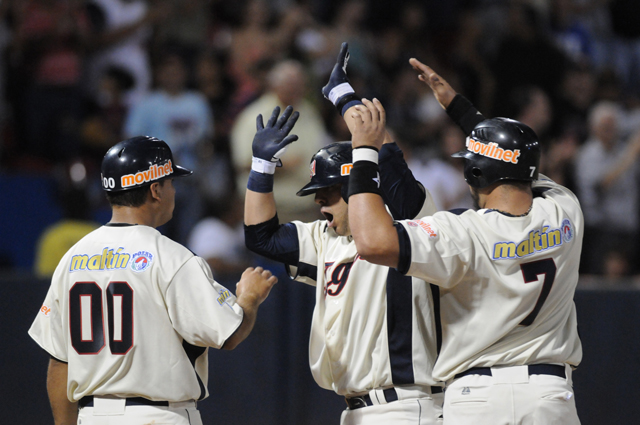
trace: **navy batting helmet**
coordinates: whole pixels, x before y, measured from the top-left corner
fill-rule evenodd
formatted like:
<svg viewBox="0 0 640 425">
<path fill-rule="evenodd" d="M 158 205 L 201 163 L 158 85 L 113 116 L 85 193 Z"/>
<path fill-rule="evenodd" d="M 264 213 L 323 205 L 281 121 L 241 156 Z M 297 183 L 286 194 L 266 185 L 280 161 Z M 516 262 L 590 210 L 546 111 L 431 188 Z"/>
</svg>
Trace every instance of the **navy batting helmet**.
<svg viewBox="0 0 640 425">
<path fill-rule="evenodd" d="M 320 189 L 338 184 L 342 184 L 342 197 L 346 202 L 348 198 L 348 179 L 352 166 L 352 147 L 350 141 L 343 141 L 330 144 L 320 149 L 312 158 L 310 163 L 311 181 L 295 194 L 298 196 L 306 196 L 315 193 Z"/>
<path fill-rule="evenodd" d="M 483 121 L 476 125 L 466 141 L 466 150 L 455 153 L 451 156 L 465 159 L 464 173 L 465 179 L 470 186 L 477 188 L 483 188 L 501 180 L 533 181 L 537 179 L 540 159 L 540 148 L 536 134 L 530 127 L 518 121 L 506 118 L 491 118 Z"/>
<path fill-rule="evenodd" d="M 101 168 L 103 190 L 110 192 L 114 192 L 146 186 L 165 178 L 171 178 L 189 175 L 193 172 L 175 164 L 171 150 L 166 142 L 156 138 L 147 136 L 138 136 L 120 142 L 110 148 L 103 159 Z"/>
</svg>

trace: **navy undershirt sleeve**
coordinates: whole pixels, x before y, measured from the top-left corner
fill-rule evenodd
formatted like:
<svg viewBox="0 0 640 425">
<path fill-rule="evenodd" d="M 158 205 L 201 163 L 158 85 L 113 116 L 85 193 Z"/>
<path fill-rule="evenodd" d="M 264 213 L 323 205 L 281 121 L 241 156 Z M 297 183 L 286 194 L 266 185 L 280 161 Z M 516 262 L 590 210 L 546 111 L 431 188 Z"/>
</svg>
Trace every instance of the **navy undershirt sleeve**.
<svg viewBox="0 0 640 425">
<path fill-rule="evenodd" d="M 294 224 L 288 223 L 280 225 L 276 214 L 273 218 L 265 222 L 254 225 L 244 225 L 245 237 L 245 243 L 248 249 L 269 259 L 287 264 L 288 265 L 297 266 L 299 259 L 299 243 L 297 234 L 297 230 Z"/>
<path fill-rule="evenodd" d="M 426 193 L 422 184 L 416 180 L 405 161 L 401 150 L 396 143 L 383 144 L 379 154 L 379 163 L 382 193 L 383 200 L 391 212 L 394 220 L 412 219 L 420 212 L 426 198 Z"/>
</svg>

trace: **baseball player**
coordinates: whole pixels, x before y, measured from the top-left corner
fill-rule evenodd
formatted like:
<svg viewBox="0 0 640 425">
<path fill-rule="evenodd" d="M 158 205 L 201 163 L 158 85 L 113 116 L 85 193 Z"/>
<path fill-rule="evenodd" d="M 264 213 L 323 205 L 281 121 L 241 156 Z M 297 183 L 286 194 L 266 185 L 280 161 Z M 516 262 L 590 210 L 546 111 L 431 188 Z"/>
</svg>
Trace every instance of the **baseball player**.
<svg viewBox="0 0 640 425">
<path fill-rule="evenodd" d="M 274 170 L 286 146 L 298 138 L 289 134 L 297 118 L 291 107 L 287 107 L 280 118 L 277 106 L 265 127 L 259 115 L 253 145 L 253 167 L 248 182 L 245 201 L 245 237 L 247 246 L 256 253 L 285 264 L 292 279 L 316 286 L 316 303 L 313 315 L 309 351 L 309 358 L 312 374 L 319 385 L 345 397 L 347 406 L 341 417 L 341 424 L 441 424 L 441 390 L 431 376 L 431 369 L 437 353 L 437 339 L 431 287 L 422 280 L 401 275 L 392 269 L 361 260 L 351 236 L 346 197 L 351 159 L 351 142 L 341 142 L 330 144 L 319 150 L 311 159 L 311 180 L 296 194 L 302 196 L 313 195 L 325 219 L 307 223 L 297 221 L 279 225 L 273 191 Z M 380 153 L 384 192 L 389 201 L 390 211 L 399 216 L 412 217 L 418 213 L 424 202 L 433 203 L 409 171 L 398 147 L 388 137 Z M 344 45 L 326 91 L 346 81 L 347 46 Z M 340 112 L 345 103 L 338 96 L 333 99 Z M 355 99 L 354 91 L 346 89 L 342 95 Z M 356 100 L 345 111 L 361 102 Z"/>
<path fill-rule="evenodd" d="M 353 139 L 353 166 L 349 183 L 349 220 L 359 254 L 367 261 L 396 268 L 403 275 L 420 278 L 439 286 L 443 336 L 442 347 L 433 372 L 436 378 L 447 383 L 444 408 L 444 423 L 460 425 L 531 424 L 579 424 L 570 375 L 582 358 L 573 299 L 578 277 L 578 267 L 583 235 L 583 218 L 578 201 L 573 193 L 538 173 L 540 152 L 537 137 L 531 129 L 518 121 L 502 118 L 486 119 L 464 98 L 456 94 L 447 82 L 419 61 L 412 59 L 411 63 L 420 74 L 419 78 L 431 87 L 440 103 L 468 136 L 465 150 L 453 155 L 465 159 L 464 175 L 479 209 L 436 213 L 417 220 L 394 221 L 386 213 L 376 178 L 379 167 L 374 154 L 384 139 L 384 111 L 378 102 L 356 106 L 351 112 L 357 119 Z"/>
<path fill-rule="evenodd" d="M 114 423 L 128 425 L 147 423 L 202 424 L 195 402 L 207 397 L 208 347 L 232 349 L 248 336 L 254 325 L 258 308 L 277 280 L 271 273 L 260 268 L 246 270 L 237 285 L 236 296 L 215 281 L 206 262 L 181 245 L 160 234 L 155 228 L 167 222 L 173 214 L 175 191 L 172 179 L 193 173 L 174 163 L 170 148 L 163 140 L 140 135 L 118 143 L 107 152 L 102 163 L 102 184 L 112 208 L 111 221 L 84 237 L 65 254 L 54 273 L 48 294 L 28 334 L 51 355 L 48 373 L 47 387 L 56 425 L 76 423 L 84 425 Z"/>
</svg>

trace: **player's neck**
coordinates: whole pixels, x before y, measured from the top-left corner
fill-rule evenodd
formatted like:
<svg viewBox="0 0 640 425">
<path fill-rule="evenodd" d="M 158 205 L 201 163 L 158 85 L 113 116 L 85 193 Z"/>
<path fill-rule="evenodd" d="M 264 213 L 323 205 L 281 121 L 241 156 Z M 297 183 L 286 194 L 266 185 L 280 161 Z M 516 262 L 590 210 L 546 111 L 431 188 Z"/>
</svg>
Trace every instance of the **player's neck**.
<svg viewBox="0 0 640 425">
<path fill-rule="evenodd" d="M 512 186 L 503 185 L 499 185 L 480 195 L 484 203 L 481 204 L 483 208 L 496 210 L 514 216 L 525 216 L 530 210 L 534 199 L 530 190 L 521 190 L 517 189 Z"/>
<path fill-rule="evenodd" d="M 144 225 L 156 228 L 160 225 L 156 223 L 157 214 L 154 214 L 144 205 L 140 207 L 112 206 L 112 217 L 109 223 L 120 223 Z"/>
</svg>

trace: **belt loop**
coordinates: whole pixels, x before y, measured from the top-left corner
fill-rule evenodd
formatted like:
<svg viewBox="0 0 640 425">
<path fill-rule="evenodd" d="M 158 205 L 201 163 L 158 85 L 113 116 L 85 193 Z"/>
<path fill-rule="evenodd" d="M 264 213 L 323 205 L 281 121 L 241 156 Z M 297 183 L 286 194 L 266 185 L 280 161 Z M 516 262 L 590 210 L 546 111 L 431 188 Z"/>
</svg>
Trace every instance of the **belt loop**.
<svg viewBox="0 0 640 425">
<path fill-rule="evenodd" d="M 565 374 L 567 382 L 568 385 L 573 388 L 572 377 L 572 369 L 571 365 L 567 364 L 564 364 L 565 370 Z"/>
<path fill-rule="evenodd" d="M 370 390 L 369 394 L 371 401 L 374 405 L 386 404 L 386 400 L 384 398 L 384 393 L 383 395 L 381 391 L 381 397 L 378 396 L 378 391 L 377 389 L 374 389 Z"/>
</svg>

